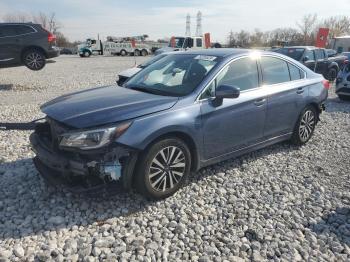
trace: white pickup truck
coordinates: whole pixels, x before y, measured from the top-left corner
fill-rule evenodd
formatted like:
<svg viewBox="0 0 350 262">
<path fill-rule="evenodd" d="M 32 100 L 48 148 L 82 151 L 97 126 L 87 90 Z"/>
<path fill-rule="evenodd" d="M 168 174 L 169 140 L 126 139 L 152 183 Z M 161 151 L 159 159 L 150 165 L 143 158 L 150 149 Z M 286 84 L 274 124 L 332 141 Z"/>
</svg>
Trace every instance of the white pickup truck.
<svg viewBox="0 0 350 262">
<path fill-rule="evenodd" d="M 182 36 L 172 37 L 167 47 L 161 48 L 157 50 L 156 50 L 154 54 L 157 55 L 165 52 L 180 51 L 185 51 L 191 49 L 191 50 L 196 49 L 201 49 L 210 48 L 210 35 L 206 34 L 208 38 L 209 38 L 206 43 L 205 38 L 205 34 L 204 36 L 184 37 Z"/>
</svg>

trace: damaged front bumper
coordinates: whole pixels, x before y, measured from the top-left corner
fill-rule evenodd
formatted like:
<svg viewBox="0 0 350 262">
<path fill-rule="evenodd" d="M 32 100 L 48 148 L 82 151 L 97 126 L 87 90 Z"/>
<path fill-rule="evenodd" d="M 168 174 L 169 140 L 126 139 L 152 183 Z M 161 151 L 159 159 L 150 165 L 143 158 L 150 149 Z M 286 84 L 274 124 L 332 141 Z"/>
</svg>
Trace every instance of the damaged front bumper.
<svg viewBox="0 0 350 262">
<path fill-rule="evenodd" d="M 31 146 L 36 155 L 33 161 L 41 176 L 50 184 L 54 186 L 64 185 L 65 188 L 74 193 L 84 193 L 92 195 L 103 193 L 113 194 L 131 188 L 133 172 L 137 157 L 137 151 L 122 145 L 114 144 L 99 150 L 79 151 L 66 151 L 56 148 L 36 131 L 30 137 Z"/>
</svg>

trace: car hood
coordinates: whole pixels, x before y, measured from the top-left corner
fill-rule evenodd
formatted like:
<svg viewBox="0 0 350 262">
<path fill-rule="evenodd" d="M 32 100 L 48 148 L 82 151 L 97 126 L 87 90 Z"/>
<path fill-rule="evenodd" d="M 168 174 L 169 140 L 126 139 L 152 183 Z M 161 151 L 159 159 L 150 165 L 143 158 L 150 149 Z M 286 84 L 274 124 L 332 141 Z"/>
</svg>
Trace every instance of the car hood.
<svg viewBox="0 0 350 262">
<path fill-rule="evenodd" d="M 171 108 L 178 101 L 177 97 L 160 96 L 117 86 L 110 86 L 91 89 L 78 92 L 61 96 L 48 102 L 41 106 L 41 110 L 49 117 L 55 120 L 75 128 L 88 128 L 122 121 L 142 116 Z"/>
<path fill-rule="evenodd" d="M 118 75 L 124 77 L 129 78 L 137 73 L 143 69 L 138 67 L 132 67 L 134 68 L 130 68 L 120 72 L 119 74 L 118 72 Z"/>
</svg>

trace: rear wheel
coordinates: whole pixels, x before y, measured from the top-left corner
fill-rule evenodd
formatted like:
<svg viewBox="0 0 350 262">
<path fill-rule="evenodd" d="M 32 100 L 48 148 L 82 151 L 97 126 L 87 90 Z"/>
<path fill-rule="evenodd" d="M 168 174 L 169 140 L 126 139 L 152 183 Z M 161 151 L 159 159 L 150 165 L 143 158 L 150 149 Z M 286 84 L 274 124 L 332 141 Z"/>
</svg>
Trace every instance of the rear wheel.
<svg viewBox="0 0 350 262">
<path fill-rule="evenodd" d="M 330 81 L 334 81 L 336 79 L 338 72 L 338 70 L 337 69 L 333 67 L 333 68 L 330 69 L 328 73 L 328 80 Z"/>
<path fill-rule="evenodd" d="M 134 52 L 134 56 L 140 56 L 141 54 L 140 50 L 136 49 Z"/>
<path fill-rule="evenodd" d="M 143 56 L 147 56 L 148 54 L 147 50 L 143 49 L 141 52 L 142 57 Z"/>
<path fill-rule="evenodd" d="M 349 96 L 343 95 L 338 95 L 339 99 L 341 100 L 345 100 L 349 101 L 350 99 L 350 94 Z"/>
<path fill-rule="evenodd" d="M 294 130 L 291 141 L 295 144 L 298 145 L 302 145 L 308 142 L 311 138 L 314 132 L 316 125 L 318 117 L 318 114 L 313 106 L 307 106 L 300 115 L 295 127 Z"/>
<path fill-rule="evenodd" d="M 40 70 L 45 66 L 46 62 L 44 54 L 40 51 L 35 49 L 33 49 L 26 51 L 23 55 L 23 62 L 26 67 L 32 70 L 36 71 Z"/>
<path fill-rule="evenodd" d="M 191 157 L 190 152 L 186 144 L 182 140 L 174 138 L 171 138 L 162 140 L 150 146 L 141 156 L 138 162 L 135 180 L 136 189 L 142 194 L 153 199 L 160 199 L 165 198 L 175 193 L 185 182 L 190 172 L 191 162 Z"/>
</svg>

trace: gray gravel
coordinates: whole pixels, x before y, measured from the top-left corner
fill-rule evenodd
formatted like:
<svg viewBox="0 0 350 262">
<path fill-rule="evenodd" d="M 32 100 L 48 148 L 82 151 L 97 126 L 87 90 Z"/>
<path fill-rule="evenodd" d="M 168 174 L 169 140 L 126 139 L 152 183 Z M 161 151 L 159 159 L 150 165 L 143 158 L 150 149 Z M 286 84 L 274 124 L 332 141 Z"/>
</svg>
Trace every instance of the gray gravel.
<svg viewBox="0 0 350 262">
<path fill-rule="evenodd" d="M 0 261 L 152 261 L 192 260 L 197 261 L 262 261 L 266 260 L 285 261 L 350 261 L 350 195 L 349 191 L 350 127 L 350 102 L 341 102 L 331 90 L 326 112 L 322 116 L 314 137 L 307 145 L 300 148 L 283 143 L 219 164 L 204 169 L 192 176 L 187 186 L 168 199 L 157 202 L 149 202 L 137 194 L 125 193 L 106 199 L 88 199 L 71 195 L 63 191 L 46 186 L 40 178 L 31 161 L 33 154 L 28 146 L 28 132 L 18 131 L 8 132 L 0 131 Z M 32 72 L 24 68 L 0 69 L 0 121 L 26 121 L 40 116 L 39 105 L 60 94 L 88 87 L 113 83 L 116 72 L 133 65 L 133 57 L 95 57 L 84 59 L 72 56 L 61 56 L 40 72 Z"/>
</svg>

